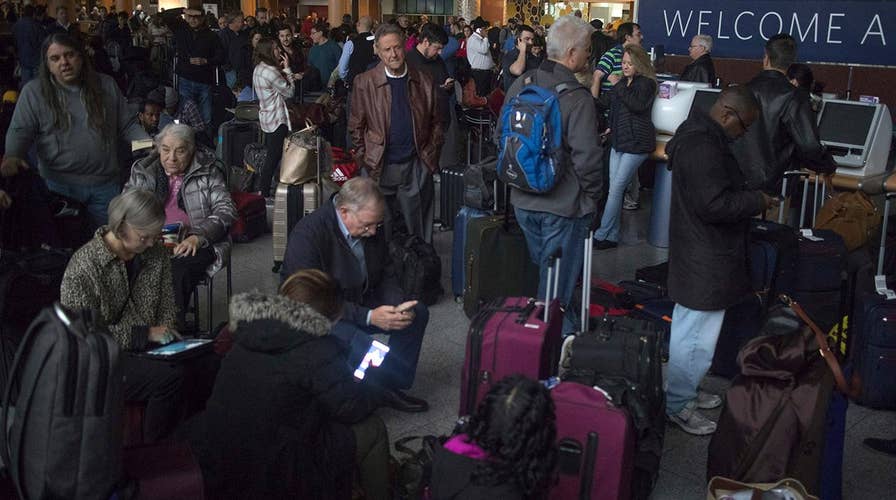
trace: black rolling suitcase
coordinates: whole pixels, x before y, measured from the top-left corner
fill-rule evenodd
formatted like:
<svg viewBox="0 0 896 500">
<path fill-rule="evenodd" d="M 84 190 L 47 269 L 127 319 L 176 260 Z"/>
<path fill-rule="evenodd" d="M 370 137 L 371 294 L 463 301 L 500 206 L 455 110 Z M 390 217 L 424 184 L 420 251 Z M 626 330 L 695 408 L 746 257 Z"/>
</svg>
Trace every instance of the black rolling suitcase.
<svg viewBox="0 0 896 500">
<path fill-rule="evenodd" d="M 851 357 L 851 361 L 861 382 L 861 392 L 858 402 L 865 406 L 884 409 L 896 409 L 896 338 L 896 279 L 884 275 L 884 263 L 886 247 L 886 231 L 891 200 L 896 193 L 888 193 L 885 205 L 883 227 L 875 278 L 872 286 L 858 291 L 853 312 L 854 321 L 851 330 L 854 341 Z"/>
<path fill-rule="evenodd" d="M 450 230 L 453 226 L 456 216 L 462 205 L 464 197 L 464 171 L 468 168 L 464 165 L 453 165 L 441 169 L 439 175 L 440 182 L 439 205 L 439 216 L 440 228 L 443 230 Z"/>
<path fill-rule="evenodd" d="M 261 132 L 260 126 L 258 122 L 248 121 L 244 121 L 236 119 L 232 119 L 221 124 L 218 129 L 217 152 L 217 156 L 224 164 L 227 169 L 242 167 L 244 162 L 244 155 L 246 146 L 252 143 L 260 142 Z"/>
</svg>

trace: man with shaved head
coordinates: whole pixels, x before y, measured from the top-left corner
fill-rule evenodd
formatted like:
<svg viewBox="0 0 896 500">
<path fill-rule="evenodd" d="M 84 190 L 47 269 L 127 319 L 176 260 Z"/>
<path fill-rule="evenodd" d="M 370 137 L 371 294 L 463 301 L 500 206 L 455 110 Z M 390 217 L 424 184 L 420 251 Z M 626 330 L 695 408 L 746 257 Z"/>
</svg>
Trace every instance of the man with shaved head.
<svg viewBox="0 0 896 500">
<path fill-rule="evenodd" d="M 708 114 L 697 110 L 679 127 L 666 149 L 673 175 L 670 233 L 668 290 L 675 304 L 671 328 L 666 397 L 666 411 L 669 418 L 686 432 L 697 435 L 712 434 L 717 424 L 699 413 L 696 409 L 712 409 L 722 404 L 719 396 L 699 391 L 699 384 L 709 369 L 727 308 L 739 303 L 752 293 L 747 261 L 747 236 L 750 218 L 777 204 L 777 200 L 758 190 L 747 190 L 742 172 L 729 147 L 731 141 L 743 135 L 760 118 L 759 103 L 748 88 L 741 86 L 724 90 Z"/>
</svg>

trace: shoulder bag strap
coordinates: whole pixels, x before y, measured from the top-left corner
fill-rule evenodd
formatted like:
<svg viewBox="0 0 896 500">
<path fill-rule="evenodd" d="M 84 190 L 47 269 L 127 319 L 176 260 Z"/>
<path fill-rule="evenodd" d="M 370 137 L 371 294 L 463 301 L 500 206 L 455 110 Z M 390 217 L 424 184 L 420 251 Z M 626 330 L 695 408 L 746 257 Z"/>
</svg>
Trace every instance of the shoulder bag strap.
<svg viewBox="0 0 896 500">
<path fill-rule="evenodd" d="M 825 335 L 817 325 L 808 315 L 798 303 L 786 295 L 781 295 L 782 300 L 798 315 L 801 320 L 807 324 L 813 333 L 819 346 L 819 352 L 832 372 L 838 389 L 845 395 L 853 399 L 858 396 L 858 387 L 852 386 L 847 382 L 842 370 L 839 362 L 834 354 L 830 349 Z"/>
</svg>

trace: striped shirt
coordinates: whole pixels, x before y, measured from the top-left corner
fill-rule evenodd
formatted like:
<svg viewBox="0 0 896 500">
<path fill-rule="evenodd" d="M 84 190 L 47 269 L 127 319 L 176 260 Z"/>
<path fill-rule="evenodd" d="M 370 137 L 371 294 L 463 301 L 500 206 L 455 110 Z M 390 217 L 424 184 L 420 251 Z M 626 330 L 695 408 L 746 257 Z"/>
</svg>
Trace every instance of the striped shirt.
<svg viewBox="0 0 896 500">
<path fill-rule="evenodd" d="M 603 73 L 604 77 L 601 81 L 601 93 L 607 92 L 614 86 L 609 80 L 608 76 L 614 74 L 622 76 L 622 59 L 624 50 L 623 45 L 620 44 L 608 50 L 601 58 L 597 64 L 597 69 Z"/>
<path fill-rule="evenodd" d="M 259 120 L 262 131 L 266 133 L 273 133 L 281 125 L 285 124 L 291 132 L 291 129 L 286 102 L 286 98 L 291 98 L 294 94 L 294 86 L 293 82 L 284 77 L 280 69 L 262 62 L 255 67 L 253 74 L 253 88 L 259 100 Z"/>
</svg>

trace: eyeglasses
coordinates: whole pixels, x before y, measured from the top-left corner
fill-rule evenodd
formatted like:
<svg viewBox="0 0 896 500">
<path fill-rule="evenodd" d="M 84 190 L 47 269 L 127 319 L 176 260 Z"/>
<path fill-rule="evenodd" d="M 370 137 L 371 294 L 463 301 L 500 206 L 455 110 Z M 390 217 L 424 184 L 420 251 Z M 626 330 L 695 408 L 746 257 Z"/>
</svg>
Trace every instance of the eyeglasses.
<svg viewBox="0 0 896 500">
<path fill-rule="evenodd" d="M 370 232 L 371 227 L 372 227 L 378 230 L 382 229 L 383 225 L 384 225 L 382 221 L 378 223 L 374 224 L 368 224 L 363 226 L 362 230 L 362 234 L 366 234 Z"/>
<path fill-rule="evenodd" d="M 748 127 L 745 123 L 742 118 L 739 114 L 737 110 L 730 106 L 724 106 L 724 109 L 726 109 L 730 111 L 734 114 L 743 130 L 746 131 Z"/>
</svg>

